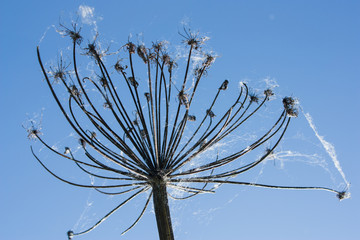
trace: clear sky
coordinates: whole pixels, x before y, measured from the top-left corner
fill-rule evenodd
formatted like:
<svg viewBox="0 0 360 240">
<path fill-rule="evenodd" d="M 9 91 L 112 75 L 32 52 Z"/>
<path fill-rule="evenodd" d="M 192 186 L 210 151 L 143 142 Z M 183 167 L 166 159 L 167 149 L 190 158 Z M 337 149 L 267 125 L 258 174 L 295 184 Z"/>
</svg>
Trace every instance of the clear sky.
<svg viewBox="0 0 360 240">
<path fill-rule="evenodd" d="M 49 50 L 43 53 L 46 63 L 56 62 L 58 49 L 65 49 L 66 41 L 57 34 L 52 26 L 75 19 L 80 6 L 90 6 L 94 14 L 90 21 L 95 22 L 102 38 L 119 46 L 127 41 L 129 35 L 148 43 L 158 40 L 167 40 L 173 44 L 180 44 L 181 38 L 178 33 L 184 23 L 210 37 L 206 47 L 219 56 L 200 90 L 205 91 L 216 89 L 225 78 L 235 87 L 241 80 L 256 88 L 264 85 L 265 78 L 280 85 L 274 91 L 280 96 L 268 105 L 281 105 L 281 97 L 288 95 L 299 98 L 304 112 L 310 113 L 320 136 L 333 145 L 347 181 L 351 184 L 351 198 L 340 202 L 332 193 L 320 191 L 284 191 L 232 186 L 223 186 L 213 195 L 202 195 L 186 201 L 170 201 L 176 240 L 200 239 L 208 240 L 225 239 L 269 240 L 302 239 L 355 239 L 359 236 L 360 196 L 359 158 L 360 136 L 359 119 L 360 103 L 359 99 L 360 83 L 360 1 L 284 1 L 202 1 L 183 0 L 179 1 L 67 1 L 21 0 L 3 2 L 0 12 L 1 45 L 0 92 L 1 121 L 3 136 L 0 140 L 1 159 L 0 178 L 0 239 L 17 240 L 64 240 L 69 229 L 82 230 L 94 223 L 118 203 L 119 199 L 101 195 L 94 191 L 79 189 L 65 184 L 50 176 L 36 161 L 29 150 L 32 143 L 27 138 L 26 130 L 22 126 L 27 120 L 43 113 L 43 134 L 55 145 L 66 140 L 65 136 L 71 132 L 50 94 L 42 75 L 36 56 L 36 46 Z M 340 190 L 345 187 L 345 181 L 307 122 L 303 114 L 294 120 L 283 144 L 279 149 L 281 158 L 267 163 L 242 180 L 271 184 L 292 185 L 319 185 Z M 145 199 L 141 197 L 131 203 L 128 208 L 122 209 L 89 234 L 75 238 L 88 240 L 103 239 L 157 239 L 157 229 L 154 215 L 150 208 L 136 227 L 122 237 L 120 233 L 131 224 Z M 44 153 L 45 161 L 70 178 L 75 178 L 69 169 L 65 169 L 48 153 Z M 301 153 L 301 157 L 286 157 L 286 151 Z M 86 26 L 89 22 L 80 17 L 79 21 Z M 35 143 L 37 152 L 45 150 Z"/>
</svg>

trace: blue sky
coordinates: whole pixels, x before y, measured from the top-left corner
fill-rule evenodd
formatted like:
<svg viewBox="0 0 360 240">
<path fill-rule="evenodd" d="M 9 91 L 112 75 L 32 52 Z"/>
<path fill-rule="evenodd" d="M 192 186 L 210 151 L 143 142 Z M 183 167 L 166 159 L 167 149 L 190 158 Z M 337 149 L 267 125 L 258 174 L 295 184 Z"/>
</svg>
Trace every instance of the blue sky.
<svg viewBox="0 0 360 240">
<path fill-rule="evenodd" d="M 35 1 L 7 1 L 0 10 L 1 42 L 0 94 L 1 122 L 5 136 L 0 139 L 1 159 L 0 181 L 1 187 L 1 204 L 0 235 L 2 239 L 20 240 L 25 239 L 66 239 L 66 231 L 73 228 L 79 230 L 95 222 L 120 201 L 89 190 L 78 189 L 56 180 L 42 169 L 31 154 L 29 145 L 36 145 L 36 151 L 42 151 L 41 146 L 29 141 L 22 126 L 27 119 L 43 113 L 42 123 L 44 134 L 54 145 L 64 142 L 71 131 L 60 114 L 43 79 L 36 57 L 36 46 L 40 44 L 47 63 L 56 62 L 58 49 L 66 49 L 66 41 L 55 32 L 52 25 L 58 25 L 59 19 L 66 23 L 75 18 L 80 5 L 92 7 L 101 39 L 119 45 L 126 42 L 129 35 L 148 43 L 157 40 L 167 40 L 175 45 L 180 44 L 181 38 L 178 33 L 184 23 L 210 37 L 206 48 L 219 56 L 199 91 L 214 89 L 226 78 L 233 84 L 244 81 L 255 88 L 263 86 L 266 78 L 280 85 L 274 90 L 279 97 L 268 105 L 281 105 L 281 97 L 289 95 L 299 98 L 302 107 L 306 113 L 310 113 L 320 135 L 334 146 L 343 171 L 351 185 L 351 198 L 340 202 L 332 193 L 313 191 L 284 191 L 228 186 L 221 187 L 215 195 L 202 195 L 187 201 L 170 202 L 176 240 L 195 239 L 255 239 L 355 239 L 359 234 L 358 225 L 360 213 L 359 188 L 360 180 L 358 172 L 360 168 L 357 151 L 360 145 L 359 111 L 360 71 L 360 3 L 355 1 L 227 1 L 223 4 L 218 1 L 77 1 Z M 320 185 L 335 188 L 344 187 L 344 180 L 304 117 L 301 113 L 293 122 L 280 149 L 284 153 L 289 150 L 304 154 L 302 158 L 284 157 L 285 161 L 277 160 L 255 170 L 246 180 L 262 183 L 289 185 Z M 140 197 L 126 208 L 121 210 L 92 232 L 74 239 L 157 239 L 157 230 L 154 216 L 150 208 L 138 225 L 124 236 L 120 236 L 121 232 L 128 227 L 136 216 L 134 212 L 145 200 Z M 307 156 L 318 154 L 327 164 L 326 170 Z M 70 171 L 56 164 L 57 170 L 74 178 Z M 47 163 L 54 161 L 51 154 L 44 154 Z"/>
</svg>

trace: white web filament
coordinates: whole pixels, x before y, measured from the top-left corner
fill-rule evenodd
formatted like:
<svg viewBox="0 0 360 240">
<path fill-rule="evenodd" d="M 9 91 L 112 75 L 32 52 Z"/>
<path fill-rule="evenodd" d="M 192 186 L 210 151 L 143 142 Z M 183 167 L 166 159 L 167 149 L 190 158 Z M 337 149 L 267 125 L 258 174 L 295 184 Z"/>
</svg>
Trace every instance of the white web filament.
<svg viewBox="0 0 360 240">
<path fill-rule="evenodd" d="M 323 136 L 319 135 L 319 133 L 318 132 L 311 116 L 309 113 L 305 113 L 302 111 L 309 125 L 313 131 L 325 150 L 332 160 L 333 163 L 336 168 L 342 177 L 344 181 L 346 184 L 347 188 L 349 188 L 350 184 L 347 180 L 345 174 L 342 169 L 339 161 L 337 158 L 337 157 L 334 145 L 325 140 Z"/>
</svg>

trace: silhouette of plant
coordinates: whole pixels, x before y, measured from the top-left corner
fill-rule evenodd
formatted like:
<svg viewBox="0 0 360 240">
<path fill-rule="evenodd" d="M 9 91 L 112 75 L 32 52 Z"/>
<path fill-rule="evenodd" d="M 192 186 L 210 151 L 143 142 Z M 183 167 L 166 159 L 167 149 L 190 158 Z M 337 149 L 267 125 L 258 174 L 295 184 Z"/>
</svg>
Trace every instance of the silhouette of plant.
<svg viewBox="0 0 360 240">
<path fill-rule="evenodd" d="M 56 155 L 73 163 L 86 174 L 96 179 L 106 180 L 106 185 L 82 184 L 67 180 L 57 175 L 43 163 L 31 148 L 32 153 L 39 162 L 51 175 L 64 182 L 77 187 L 90 188 L 107 195 L 127 195 L 124 200 L 91 227 L 83 232 L 68 231 L 68 238 L 90 232 L 113 213 L 138 195 L 148 192 L 147 200 L 137 219 L 124 233 L 128 231 L 140 220 L 152 198 L 160 240 L 174 239 L 168 201 L 168 196 L 181 200 L 190 198 L 203 193 L 213 193 L 221 184 L 230 184 L 279 189 L 324 190 L 336 193 L 339 199 L 346 198 L 346 192 L 323 187 L 309 187 L 279 186 L 247 182 L 235 181 L 235 177 L 254 168 L 271 156 L 283 137 L 293 117 L 297 117 L 296 100 L 290 97 L 283 98 L 283 110 L 275 121 L 255 140 L 231 153 L 203 157 L 199 156 L 224 142 L 247 122 L 252 120 L 274 94 L 271 89 L 265 89 L 262 95 L 252 94 L 245 83 L 241 84 L 240 91 L 231 104 L 227 106 L 219 100 L 221 95 L 225 96 L 230 84 L 228 80 L 224 80 L 214 92 L 214 96 L 209 98 L 206 111 L 193 113 L 192 107 L 197 95 L 199 83 L 216 59 L 215 55 L 203 53 L 202 46 L 207 39 L 185 29 L 181 35 L 187 51 L 186 67 L 182 79 L 174 78 L 174 70 L 178 65 L 166 51 L 165 42 L 156 42 L 149 48 L 142 44 L 135 44 L 129 41 L 121 48 L 118 54 L 125 54 L 114 65 L 112 74 L 104 61 L 109 51 L 101 49 L 96 38 L 85 46 L 81 47 L 83 43 L 79 28 L 74 24 L 71 29 L 62 26 L 63 35 L 69 36 L 72 40 L 72 64 L 66 64 L 61 57 L 57 66 L 46 71 L 37 46 L 38 60 L 52 95 L 65 118 L 77 135 L 83 154 L 80 158 L 74 154 L 70 147 L 66 147 L 63 153 L 51 147 L 43 138 L 39 129 L 33 126 L 28 131 L 29 138 L 36 138 L 48 149 Z M 82 76 L 77 64 L 79 55 L 86 55 L 95 63 L 94 76 Z M 245 155 L 272 139 L 273 144 L 258 158 L 247 162 L 238 160 Z M 60 82 L 69 95 L 66 101 L 60 98 L 54 86 Z M 174 188 L 184 193 L 182 196 L 171 196 L 167 188 Z M 200 64 L 192 66 L 194 53 L 202 57 Z M 146 73 L 145 81 L 138 76 L 145 76 L 139 69 L 140 63 Z M 208 97 L 213 93 L 209 90 Z"/>
</svg>

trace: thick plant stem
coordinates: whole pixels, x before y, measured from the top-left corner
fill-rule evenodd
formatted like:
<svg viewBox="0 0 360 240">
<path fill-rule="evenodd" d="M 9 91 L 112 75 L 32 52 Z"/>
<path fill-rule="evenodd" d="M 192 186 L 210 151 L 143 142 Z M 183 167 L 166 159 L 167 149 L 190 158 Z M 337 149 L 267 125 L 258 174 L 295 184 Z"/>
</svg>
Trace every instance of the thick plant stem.
<svg viewBox="0 0 360 240">
<path fill-rule="evenodd" d="M 166 184 L 164 180 L 160 180 L 153 183 L 153 201 L 157 224 L 159 235 L 159 239 L 162 240 L 174 240 L 174 238 L 169 208 L 167 194 Z"/>
</svg>

